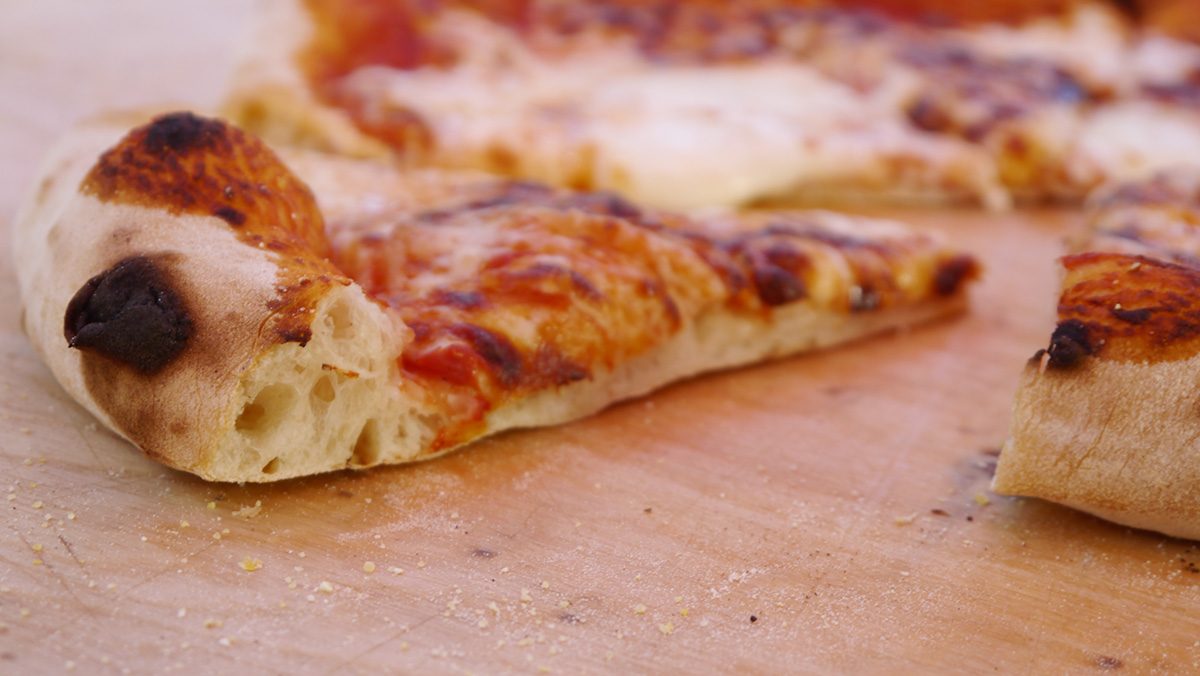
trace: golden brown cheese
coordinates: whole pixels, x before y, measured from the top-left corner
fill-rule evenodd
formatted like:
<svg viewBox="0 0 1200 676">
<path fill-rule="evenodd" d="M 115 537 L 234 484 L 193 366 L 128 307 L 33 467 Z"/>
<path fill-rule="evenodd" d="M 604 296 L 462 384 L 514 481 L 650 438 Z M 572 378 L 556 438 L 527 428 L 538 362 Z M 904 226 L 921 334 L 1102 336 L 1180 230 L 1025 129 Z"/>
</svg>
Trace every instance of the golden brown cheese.
<svg viewBox="0 0 1200 676">
<path fill-rule="evenodd" d="M 469 199 L 425 211 L 387 212 L 374 227 L 356 223 L 365 236 L 338 239 L 337 263 L 372 295 L 390 306 L 413 333 L 401 359 L 404 370 L 457 410 L 461 425 L 447 429 L 436 444 L 450 446 L 469 436 L 487 412 L 538 389 L 562 386 L 607 370 L 664 342 L 681 329 L 683 316 L 694 316 L 706 307 L 723 306 L 770 320 L 773 308 L 802 301 L 836 312 L 867 312 L 954 296 L 979 272 L 974 259 L 937 249 L 928 238 L 910 234 L 855 234 L 834 215 L 817 212 L 703 219 L 642 210 L 610 194 L 558 192 L 537 184 L 496 181 L 491 195 L 469 190 Z"/>
</svg>

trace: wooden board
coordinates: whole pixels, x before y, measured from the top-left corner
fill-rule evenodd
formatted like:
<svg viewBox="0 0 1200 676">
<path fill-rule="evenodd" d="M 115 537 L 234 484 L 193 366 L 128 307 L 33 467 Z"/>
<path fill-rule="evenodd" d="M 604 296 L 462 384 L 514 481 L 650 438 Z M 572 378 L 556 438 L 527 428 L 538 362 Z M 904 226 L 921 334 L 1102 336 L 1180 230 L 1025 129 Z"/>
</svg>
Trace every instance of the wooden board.
<svg viewBox="0 0 1200 676">
<path fill-rule="evenodd" d="M 1189 671 L 1200 667 L 1200 554 L 1193 544 L 1122 528 L 1043 502 L 999 498 L 986 491 L 992 454 L 1003 439 L 1017 372 L 1050 333 L 1060 240 L 1076 220 L 1068 213 L 984 214 L 966 212 L 898 214 L 941 232 L 984 257 L 988 270 L 969 317 L 820 354 L 696 380 L 557 429 L 509 434 L 425 465 L 253 487 L 207 484 L 152 463 L 100 428 L 62 393 L 20 333 L 6 224 L 0 251 L 0 494 L 7 491 L 0 542 L 0 673 L 331 672 L 725 671 L 922 672 L 930 669 L 981 672 Z M 250 8 L 239 3 L 43 2 L 6 5 L 0 40 L 0 217 L 7 224 L 38 158 L 70 120 L 95 109 L 176 99 L 207 106 L 215 101 Z M 262 564 L 251 573 L 240 566 L 248 557 Z"/>
</svg>

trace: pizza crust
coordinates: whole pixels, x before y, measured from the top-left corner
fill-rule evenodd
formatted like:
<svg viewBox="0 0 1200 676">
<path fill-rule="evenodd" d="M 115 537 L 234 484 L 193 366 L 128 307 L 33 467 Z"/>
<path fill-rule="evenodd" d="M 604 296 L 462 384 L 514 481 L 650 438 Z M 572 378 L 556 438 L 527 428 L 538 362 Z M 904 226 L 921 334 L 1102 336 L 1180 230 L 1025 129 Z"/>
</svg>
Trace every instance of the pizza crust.
<svg viewBox="0 0 1200 676">
<path fill-rule="evenodd" d="M 1200 538 L 1200 355 L 1179 362 L 1121 362 L 1092 359 L 1069 370 L 1041 369 L 1036 361 L 1025 367 L 1014 406 L 1012 430 L 997 467 L 992 489 L 1001 494 L 1036 497 L 1067 505 L 1117 523 L 1190 539 Z"/>
</svg>

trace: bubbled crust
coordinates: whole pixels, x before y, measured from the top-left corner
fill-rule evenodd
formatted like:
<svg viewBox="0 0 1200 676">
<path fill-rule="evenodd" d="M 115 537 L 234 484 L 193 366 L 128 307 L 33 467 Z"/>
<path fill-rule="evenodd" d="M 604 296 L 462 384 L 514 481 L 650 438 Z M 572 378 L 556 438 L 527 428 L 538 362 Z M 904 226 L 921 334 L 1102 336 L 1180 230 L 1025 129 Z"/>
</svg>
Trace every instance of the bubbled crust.
<svg viewBox="0 0 1200 676">
<path fill-rule="evenodd" d="M 175 214 L 207 215 L 221 219 L 242 243 L 272 252 L 277 262 L 277 298 L 271 302 L 271 320 L 267 327 L 280 342 L 305 342 L 310 334 L 309 325 L 314 306 L 332 284 L 348 285 L 350 281 L 328 261 L 330 249 L 322 216 L 308 187 L 295 177 L 266 145 L 255 137 L 221 121 L 183 112 L 160 116 L 149 124 L 133 130 L 115 147 L 104 153 L 83 181 L 80 191 L 107 203 L 134 205 Z"/>
<path fill-rule="evenodd" d="M 136 116 L 117 116 L 88 123 L 65 138 L 43 167 L 40 189 L 18 216 L 14 236 L 26 331 L 64 387 L 110 427 L 167 464 L 203 474 L 220 430 L 232 424 L 239 377 L 273 346 L 307 341 L 313 306 L 331 289 L 350 283 L 317 253 L 325 247 L 322 222 L 311 195 L 261 142 L 221 122 L 179 113 L 161 116 L 121 137 Z"/>
<path fill-rule="evenodd" d="M 1050 367 L 1072 367 L 1087 356 L 1115 361 L 1157 363 L 1188 359 L 1200 351 L 1200 270 L 1139 256 L 1104 253 L 1086 253 L 1065 257 L 1062 262 L 1066 272 L 1058 308 L 1059 322 L 1048 351 Z"/>
</svg>

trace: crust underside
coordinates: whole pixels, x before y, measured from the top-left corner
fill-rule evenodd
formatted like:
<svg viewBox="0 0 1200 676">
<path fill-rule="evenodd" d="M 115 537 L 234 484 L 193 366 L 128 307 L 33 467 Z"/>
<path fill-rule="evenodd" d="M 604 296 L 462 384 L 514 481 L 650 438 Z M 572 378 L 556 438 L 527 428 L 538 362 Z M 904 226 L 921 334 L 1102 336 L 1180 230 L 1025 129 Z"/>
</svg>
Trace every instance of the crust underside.
<svg viewBox="0 0 1200 676">
<path fill-rule="evenodd" d="M 1026 368 L 1016 399 L 1011 436 L 1001 454 L 993 486 L 998 493 L 1042 498 L 1076 508 L 1115 522 L 1186 538 L 1200 538 L 1200 464 L 1197 444 L 1200 439 L 1200 389 L 1196 375 L 1200 362 L 1200 355 L 1184 361 L 1141 363 L 1094 360 L 1067 370 L 1050 369 L 1040 373 L 1036 364 Z"/>
</svg>

